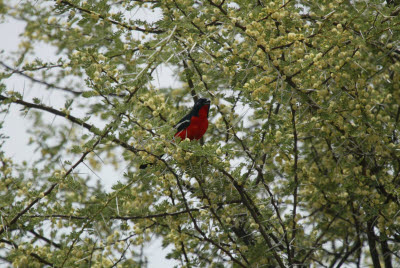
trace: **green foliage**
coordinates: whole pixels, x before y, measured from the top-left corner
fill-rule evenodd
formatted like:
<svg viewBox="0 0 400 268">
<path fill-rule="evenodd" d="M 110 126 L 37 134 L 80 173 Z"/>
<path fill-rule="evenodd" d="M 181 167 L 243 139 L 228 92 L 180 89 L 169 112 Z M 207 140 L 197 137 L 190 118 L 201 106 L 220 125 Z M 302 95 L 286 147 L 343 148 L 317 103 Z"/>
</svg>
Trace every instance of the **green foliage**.
<svg viewBox="0 0 400 268">
<path fill-rule="evenodd" d="M 159 238 L 165 247 L 172 246 L 167 256 L 183 267 L 221 267 L 358 266 L 391 267 L 399 264 L 400 234 L 400 170 L 399 151 L 400 79 L 399 7 L 396 1 L 326 1 L 284 1 L 164 0 L 160 1 L 74 0 L 42 1 L 21 1 L 16 5 L 0 1 L 0 12 L 7 18 L 27 22 L 17 53 L 9 56 L 0 54 L 1 76 L 0 112 L 7 115 L 9 105 L 19 105 L 32 121 L 32 126 L 27 126 L 31 146 L 41 156 L 30 163 L 18 163 L 2 150 L 0 154 L 0 257 L 5 263 L 18 267 L 47 265 L 57 267 L 144 267 L 147 261 L 139 249 L 152 239 Z M 211 99 L 210 126 L 202 141 L 173 141 L 173 127 L 199 96 Z M 7 80 L 18 75 L 36 84 L 45 85 L 41 89 L 62 100 L 62 104 L 52 107 L 41 96 L 26 97 L 23 90 L 4 86 Z M 177 88 L 160 85 L 155 81 L 159 70 L 169 67 L 182 84 Z M 113 165 L 117 182 L 109 189 L 96 182 L 104 165 Z M 37 57 L 35 48 L 44 43 L 55 48 L 59 58 L 55 61 Z M 139 170 L 139 164 L 152 163 L 145 170 Z M 0 146 L 7 138 L 0 134 Z"/>
</svg>

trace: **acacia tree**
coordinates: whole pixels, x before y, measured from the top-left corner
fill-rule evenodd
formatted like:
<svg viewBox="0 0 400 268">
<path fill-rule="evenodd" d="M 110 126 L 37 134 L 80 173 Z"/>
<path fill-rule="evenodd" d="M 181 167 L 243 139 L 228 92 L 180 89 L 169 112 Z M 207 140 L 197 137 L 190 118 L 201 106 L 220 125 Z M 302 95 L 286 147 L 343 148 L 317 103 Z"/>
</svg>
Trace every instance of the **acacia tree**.
<svg viewBox="0 0 400 268">
<path fill-rule="evenodd" d="M 139 1 L 113 0 L 39 0 L 0 4 L 2 20 L 12 18 L 26 22 L 17 55 L 1 54 L 1 112 L 7 114 L 11 105 L 22 108 L 21 116 L 28 116 L 33 123 L 29 127 L 30 145 L 41 153 L 41 158 L 28 163 L 17 163 L 4 152 L 0 152 L 0 214 L 0 256 L 3 262 L 19 267 L 48 265 L 56 267 L 93 266 L 139 267 L 145 265 L 137 248 L 153 237 L 161 238 L 164 246 L 173 246 L 168 256 L 177 260 L 185 267 L 207 266 L 220 267 L 357 266 L 392 267 L 400 262 L 399 188 L 400 182 L 399 134 L 400 98 L 399 84 L 400 60 L 399 36 L 400 8 L 395 1 L 255 0 L 226 1 L 160 0 Z M 173 127 L 199 96 L 211 99 L 210 124 L 204 140 L 173 142 Z M 15 75 L 32 82 L 31 86 L 42 85 L 40 94 L 54 94 L 66 105 L 59 107 L 24 95 L 28 89 L 9 88 L 3 83 Z M 124 169 L 124 174 L 116 172 L 119 181 L 108 191 L 92 183 L 101 167 L 107 164 Z M 178 88 L 158 86 L 152 82 L 161 66 L 171 68 L 182 83 Z M 35 49 L 44 43 L 56 49 L 58 61 L 35 57 Z M 157 20 L 137 19 L 139 11 L 155 12 Z M 145 163 L 155 163 L 142 170 L 137 167 Z"/>
</svg>

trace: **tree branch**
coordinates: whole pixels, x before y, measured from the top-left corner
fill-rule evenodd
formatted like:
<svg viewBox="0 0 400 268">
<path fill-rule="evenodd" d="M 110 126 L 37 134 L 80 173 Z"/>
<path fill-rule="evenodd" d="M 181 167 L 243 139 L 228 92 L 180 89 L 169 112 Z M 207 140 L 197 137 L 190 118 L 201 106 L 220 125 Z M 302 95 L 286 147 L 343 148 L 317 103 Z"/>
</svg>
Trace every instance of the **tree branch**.
<svg viewBox="0 0 400 268">
<path fill-rule="evenodd" d="M 371 219 L 370 218 L 367 222 L 367 235 L 370 252 L 374 267 L 375 268 L 379 268 L 381 267 L 380 263 L 379 256 L 376 246 L 375 241 L 376 240 L 374 230 L 374 222 L 375 218 Z"/>
</svg>

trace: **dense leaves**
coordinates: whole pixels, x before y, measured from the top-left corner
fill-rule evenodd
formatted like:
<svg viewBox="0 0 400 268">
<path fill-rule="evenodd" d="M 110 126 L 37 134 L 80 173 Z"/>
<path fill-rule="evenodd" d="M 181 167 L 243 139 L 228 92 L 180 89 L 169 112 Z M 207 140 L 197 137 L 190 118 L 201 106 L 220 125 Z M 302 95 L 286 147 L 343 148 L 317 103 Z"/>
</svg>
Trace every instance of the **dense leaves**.
<svg viewBox="0 0 400 268">
<path fill-rule="evenodd" d="M 397 1 L 315 1 L 213 0 L 97 1 L 60 0 L 56 1 L 19 1 L 16 5 L 0 2 L 2 20 L 17 19 L 27 23 L 17 53 L 13 55 L 1 54 L 1 113 L 8 114 L 10 105 L 23 107 L 21 116 L 28 116 L 33 122 L 29 127 L 30 145 L 42 155 L 30 163 L 17 163 L 7 152 L 0 152 L 0 225 L 1 258 L 4 263 L 16 266 L 93 267 L 143 267 L 147 262 L 140 249 L 149 240 L 159 238 L 172 249 L 167 257 L 186 267 L 219 267 L 358 266 L 391 267 L 400 263 L 400 221 L 400 157 L 399 152 L 400 80 L 399 7 Z M 203 141 L 173 141 L 173 126 L 199 97 L 211 98 L 210 125 Z M 31 82 L 32 87 L 40 86 L 43 94 L 52 94 L 63 101 L 62 106 L 46 102 L 39 97 L 24 97 L 23 90 L 6 86 L 7 80 L 16 76 Z M 100 171 L 107 165 L 114 165 L 116 182 L 111 189 L 104 189 Z M 157 79 L 161 70 L 173 70 L 181 84 L 173 86 L 165 85 Z M 56 49 L 57 61 L 38 56 L 35 49 L 44 43 Z M 142 170 L 137 168 L 144 163 L 155 163 Z"/>
</svg>

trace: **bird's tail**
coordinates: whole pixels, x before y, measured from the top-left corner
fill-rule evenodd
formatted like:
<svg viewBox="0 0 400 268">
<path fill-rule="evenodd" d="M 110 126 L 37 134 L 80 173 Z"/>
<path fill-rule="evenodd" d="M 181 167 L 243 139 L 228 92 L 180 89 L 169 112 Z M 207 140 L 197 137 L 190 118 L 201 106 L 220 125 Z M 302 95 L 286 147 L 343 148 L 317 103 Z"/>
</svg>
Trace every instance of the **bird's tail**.
<svg viewBox="0 0 400 268">
<path fill-rule="evenodd" d="M 155 164 L 155 162 L 151 163 L 149 163 L 143 164 L 139 166 L 139 169 L 146 169 L 147 167 Z M 160 158 L 164 156 L 165 155 L 163 154 L 158 157 Z"/>
</svg>

